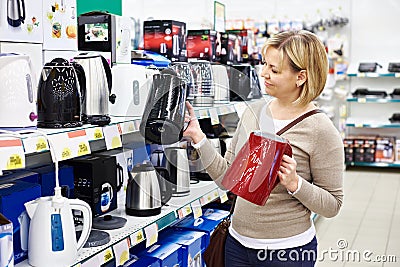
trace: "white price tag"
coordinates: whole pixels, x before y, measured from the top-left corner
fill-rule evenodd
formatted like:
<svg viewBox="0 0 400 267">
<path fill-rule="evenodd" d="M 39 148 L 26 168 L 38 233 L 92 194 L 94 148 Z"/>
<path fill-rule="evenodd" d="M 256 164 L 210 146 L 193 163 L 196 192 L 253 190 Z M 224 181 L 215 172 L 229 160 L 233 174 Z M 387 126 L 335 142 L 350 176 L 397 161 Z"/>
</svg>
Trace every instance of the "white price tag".
<svg viewBox="0 0 400 267">
<path fill-rule="evenodd" d="M 140 230 L 130 235 L 132 236 L 130 236 L 131 242 L 131 247 L 132 247 L 138 244 L 144 240 L 144 234 L 142 229 L 140 229 Z"/>
<path fill-rule="evenodd" d="M 185 217 L 191 213 L 192 211 L 191 207 L 190 205 L 186 205 L 186 206 L 178 210 L 178 218 L 180 219 Z"/>
<path fill-rule="evenodd" d="M 152 224 L 144 228 L 144 230 L 146 237 L 146 248 L 156 243 L 158 239 L 158 225 L 155 223 Z"/>
<path fill-rule="evenodd" d="M 82 267 L 96 267 L 101 266 L 101 265 L 100 261 L 98 257 L 93 257 L 91 258 L 83 263 L 82 262 Z"/>
<path fill-rule="evenodd" d="M 126 121 L 128 122 L 124 122 L 122 128 L 122 134 L 125 134 L 134 132 L 136 129 L 134 121 Z"/>
<path fill-rule="evenodd" d="M 49 150 L 48 142 L 47 141 L 44 137 L 40 136 L 39 137 L 35 136 L 31 136 L 23 139 L 22 140 L 26 154 L 43 152 Z"/>
<path fill-rule="evenodd" d="M 50 135 L 48 137 L 51 141 L 50 145 L 52 145 L 56 154 L 55 156 L 58 161 L 61 161 L 80 156 L 86 155 L 91 153 L 88 137 L 85 130 L 79 130 L 65 133 Z"/>
<path fill-rule="evenodd" d="M 86 131 L 88 138 L 89 141 L 104 139 L 104 137 L 103 132 L 101 127 L 97 127 L 93 128 L 90 128 L 86 129 Z"/>
<path fill-rule="evenodd" d="M 129 240 L 125 239 L 120 242 L 116 244 L 113 246 L 113 250 L 115 255 L 116 263 L 117 266 L 123 266 L 124 263 L 129 260 L 129 246 L 128 241 Z"/>
<path fill-rule="evenodd" d="M 218 189 L 219 195 L 221 203 L 223 203 L 227 201 L 228 199 L 227 192 L 219 188 Z"/>
<path fill-rule="evenodd" d="M 395 78 L 399 78 L 400 77 L 400 73 L 395 73 Z"/>
<path fill-rule="evenodd" d="M 198 110 L 199 114 L 199 119 L 205 118 L 209 118 L 209 114 L 207 109 L 200 109 L 202 110 Z"/>
<path fill-rule="evenodd" d="M 197 200 L 191 203 L 191 207 L 193 211 L 194 217 L 196 219 L 202 216 L 202 210 L 200 200 Z"/>
<path fill-rule="evenodd" d="M 97 255 L 98 261 L 99 259 L 100 264 L 99 266 L 104 264 L 108 262 L 114 258 L 112 249 L 111 248 L 107 248 L 107 249 L 101 252 Z"/>
<path fill-rule="evenodd" d="M 213 108 L 214 109 L 210 109 L 209 112 L 211 119 L 211 123 L 212 125 L 216 125 L 220 123 L 218 114 L 217 109 Z"/>
<path fill-rule="evenodd" d="M 20 139 L 16 139 L 12 138 L 14 139 L 0 139 L 0 170 L 12 170 L 16 169 L 25 168 L 25 155 L 23 147 L 22 142 Z"/>
<path fill-rule="evenodd" d="M 105 137 L 105 141 L 107 150 L 110 150 L 115 148 L 122 147 L 122 141 L 120 135 L 120 129 L 121 129 L 119 125 L 111 125 L 103 128 L 103 132 Z"/>
</svg>

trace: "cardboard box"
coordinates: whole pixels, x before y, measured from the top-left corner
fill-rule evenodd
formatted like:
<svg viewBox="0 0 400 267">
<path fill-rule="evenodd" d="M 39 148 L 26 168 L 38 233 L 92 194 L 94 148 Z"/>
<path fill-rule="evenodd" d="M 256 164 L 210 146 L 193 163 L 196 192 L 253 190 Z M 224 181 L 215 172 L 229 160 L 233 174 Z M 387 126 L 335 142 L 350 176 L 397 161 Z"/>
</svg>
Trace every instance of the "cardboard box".
<svg viewBox="0 0 400 267">
<path fill-rule="evenodd" d="M 211 61 L 216 61 L 216 46 L 217 32 L 212 30 L 188 30 L 187 37 L 187 58 L 193 58 Z"/>
<path fill-rule="evenodd" d="M 393 137 L 378 136 L 376 140 L 376 155 L 375 153 L 376 162 L 385 162 L 390 163 L 394 162 L 394 157 L 395 153 L 394 152 L 395 142 L 395 138 Z"/>
<path fill-rule="evenodd" d="M 182 246 L 182 266 L 186 267 L 197 266 L 204 266 L 202 255 L 206 247 L 205 242 L 206 235 L 204 232 L 196 231 L 192 231 L 184 230 L 176 228 L 171 228 L 161 232 L 159 236 L 159 241 L 157 242 L 163 244 L 174 243 Z"/>
<path fill-rule="evenodd" d="M 251 30 L 245 29 L 242 29 L 238 30 L 228 30 L 225 32 L 232 34 L 234 34 L 240 38 L 241 42 L 241 52 L 243 60 L 243 62 L 247 62 L 254 51 L 254 42 L 255 44 L 254 36 L 254 32 Z"/>
<path fill-rule="evenodd" d="M 155 52 L 164 56 L 172 61 L 179 61 L 183 62 L 187 61 L 186 39 L 187 35 L 186 30 L 186 23 L 172 20 L 153 20 L 151 21 L 144 21 L 144 50 L 149 50 Z"/>
<path fill-rule="evenodd" d="M 11 221 L 10 221 L 0 213 L 0 266 L 10 267 L 8 266 L 14 266 L 13 245 L 13 225 Z"/>
<path fill-rule="evenodd" d="M 29 219 L 25 209 L 24 203 L 31 201 L 41 196 L 41 188 L 39 184 L 30 183 L 19 181 L 14 181 L 0 184 L 0 212 L 12 222 L 14 229 L 13 239 L 14 259 L 16 264 L 26 259 L 27 259 L 28 239 L 29 223 Z"/>
<path fill-rule="evenodd" d="M 182 266 L 182 251 L 180 245 L 171 243 L 167 244 L 159 244 L 157 243 L 141 251 L 136 254 L 139 259 L 146 258 L 157 259 L 160 265 L 164 267 L 169 266 L 177 267 Z M 142 267 L 143 265 L 139 265 Z"/>
</svg>

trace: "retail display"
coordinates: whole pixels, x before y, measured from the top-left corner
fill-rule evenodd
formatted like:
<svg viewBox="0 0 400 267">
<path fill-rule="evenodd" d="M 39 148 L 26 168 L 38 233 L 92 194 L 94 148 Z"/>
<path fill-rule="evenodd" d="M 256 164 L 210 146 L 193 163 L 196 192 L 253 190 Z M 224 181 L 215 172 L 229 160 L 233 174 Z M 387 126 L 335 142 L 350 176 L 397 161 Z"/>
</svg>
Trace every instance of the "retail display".
<svg viewBox="0 0 400 267">
<path fill-rule="evenodd" d="M 187 30 L 187 57 L 190 59 L 194 58 L 203 60 L 214 61 L 217 59 L 217 36 L 220 35 L 217 31 L 211 30 Z"/>
<path fill-rule="evenodd" d="M 38 117 L 38 127 L 45 128 L 77 127 L 83 124 L 81 116 L 81 95 L 86 89 L 86 76 L 82 67 L 82 66 L 76 63 L 71 63 L 67 60 L 62 58 L 57 58 L 45 64 L 43 68 L 38 87 L 37 101 Z"/>
<path fill-rule="evenodd" d="M 376 63 L 360 63 L 359 66 L 358 71 L 361 72 L 374 72 L 376 71 L 378 66 L 381 68 L 383 67 L 378 63 L 374 62 Z"/>
<path fill-rule="evenodd" d="M 211 64 L 209 61 L 201 60 L 191 61 L 192 68 L 195 76 L 195 81 L 196 85 L 195 90 L 197 91 L 192 92 L 193 102 L 193 106 L 213 106 L 214 103 L 215 91 L 213 80 L 213 74 Z"/>
<path fill-rule="evenodd" d="M 109 124 L 111 120 L 108 114 L 109 110 L 108 106 L 109 102 L 114 105 L 116 97 L 111 91 L 112 89 L 112 75 L 110 67 L 106 59 L 98 53 L 90 53 L 81 53 L 74 58 L 75 62 L 81 65 L 84 70 L 86 79 L 86 84 L 84 93 L 82 97 L 82 116 L 85 123 L 88 123 L 103 126 Z"/>
</svg>

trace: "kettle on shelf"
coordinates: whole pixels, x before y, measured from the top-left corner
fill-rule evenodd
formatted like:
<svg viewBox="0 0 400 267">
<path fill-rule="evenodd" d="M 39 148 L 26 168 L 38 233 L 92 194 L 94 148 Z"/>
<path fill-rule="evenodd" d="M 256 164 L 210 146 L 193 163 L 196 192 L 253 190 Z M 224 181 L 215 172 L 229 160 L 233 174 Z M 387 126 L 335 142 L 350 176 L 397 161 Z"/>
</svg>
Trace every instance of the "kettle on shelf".
<svg viewBox="0 0 400 267">
<path fill-rule="evenodd" d="M 30 265 L 43 267 L 68 266 L 74 264 L 78 256 L 78 250 L 83 247 L 89 236 L 92 223 L 92 213 L 89 205 L 84 201 L 77 199 L 68 199 L 64 197 L 55 195 L 51 196 L 41 197 L 25 203 L 26 211 L 31 219 L 29 228 L 28 247 L 28 261 Z M 78 241 L 76 240 L 74 220 L 72 210 L 78 210 L 82 212 L 83 216 L 83 227 L 81 235 Z"/>
<path fill-rule="evenodd" d="M 163 178 L 169 173 L 166 170 L 158 167 L 154 168 L 150 161 L 146 161 L 142 163 L 135 165 L 130 172 L 128 172 L 129 179 L 126 191 L 126 214 L 133 216 L 151 216 L 159 214 L 161 211 L 161 207 L 169 201 L 172 195 L 171 187 L 170 183 Z"/>
<path fill-rule="evenodd" d="M 172 185 L 172 196 L 187 196 L 190 192 L 190 177 L 189 162 L 186 148 L 176 147 L 168 147 L 164 149 L 166 161 L 166 168 L 168 171 L 168 176 L 163 178 L 168 180 Z"/>
<path fill-rule="evenodd" d="M 24 23 L 26 16 L 25 4 L 24 0 L 7 0 L 7 21 L 10 26 L 14 27 L 18 27 L 23 23 Z"/>
<path fill-rule="evenodd" d="M 37 98 L 38 116 L 38 127 L 45 128 L 58 128 L 67 127 L 65 128 L 82 126 L 81 113 L 81 92 L 84 93 L 85 80 L 86 78 L 83 69 L 79 64 L 71 63 L 67 60 L 63 58 L 55 58 L 50 62 L 45 64 L 42 70 L 38 88 Z"/>
<path fill-rule="evenodd" d="M 28 55 L 11 53 L 0 53 L 0 80 L 2 84 L 0 92 L 2 96 L 0 99 L 0 128 L 10 130 L 18 130 L 26 128 L 35 129 L 37 125 L 37 113 L 35 97 L 36 91 L 36 83 L 30 59 Z"/>
<path fill-rule="evenodd" d="M 82 114 L 84 122 L 96 125 L 104 126 L 109 124 L 111 120 L 108 113 L 109 109 L 108 102 L 115 104 L 116 95 L 111 93 L 112 87 L 112 76 L 111 69 L 106 59 L 100 54 L 93 52 L 84 52 L 74 57 L 74 61 L 82 66 L 84 70 L 86 78 L 86 82 L 85 91 L 82 102 Z"/>
</svg>

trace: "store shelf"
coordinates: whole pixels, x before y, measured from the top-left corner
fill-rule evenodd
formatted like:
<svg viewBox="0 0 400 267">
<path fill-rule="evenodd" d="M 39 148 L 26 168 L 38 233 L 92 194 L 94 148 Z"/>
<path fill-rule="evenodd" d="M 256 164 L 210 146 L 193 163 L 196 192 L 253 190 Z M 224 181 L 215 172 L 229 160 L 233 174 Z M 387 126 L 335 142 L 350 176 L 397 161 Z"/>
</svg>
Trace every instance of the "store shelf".
<svg viewBox="0 0 400 267">
<path fill-rule="evenodd" d="M 400 73 L 382 73 L 368 72 L 366 73 L 347 73 L 347 76 L 350 77 L 368 78 L 385 77 L 394 77 L 398 78 L 400 77 Z"/>
<path fill-rule="evenodd" d="M 93 248 L 83 248 L 78 251 L 78 261 L 72 266 L 76 266 L 93 257 L 98 257 L 104 259 L 104 253 L 108 253 L 114 249 L 113 247 L 120 242 L 123 242 L 130 238 L 129 244 L 135 245 L 146 240 L 145 228 L 155 226 L 159 231 L 174 223 L 176 220 L 193 213 L 192 206 L 203 206 L 221 197 L 226 193 L 223 191 L 218 189 L 216 184 L 211 181 L 202 181 L 197 184 L 191 185 L 190 195 L 183 197 L 174 197 L 163 207 L 161 212 L 159 215 L 147 217 L 138 217 L 126 215 L 123 203 L 119 205 L 118 209 L 111 212 L 109 214 L 116 216 L 127 218 L 127 223 L 123 228 L 109 231 L 107 231 L 111 236 L 111 241 L 105 245 Z M 30 266 L 26 259 L 25 261 L 16 265 L 18 267 L 25 267 Z"/>
<path fill-rule="evenodd" d="M 347 98 L 347 102 L 367 103 L 399 103 L 400 101 L 400 99 L 386 98 L 371 98 L 367 97 L 365 98 Z"/>
<path fill-rule="evenodd" d="M 377 162 L 349 162 L 351 163 L 346 163 L 346 166 L 363 167 L 382 167 L 386 168 L 389 167 L 396 168 L 400 168 L 400 163 L 395 163 Z"/>
<path fill-rule="evenodd" d="M 363 128 L 400 128 L 400 123 L 390 123 L 389 121 L 387 122 L 352 122 L 352 120 L 348 120 L 346 123 L 346 127 Z"/>
</svg>

